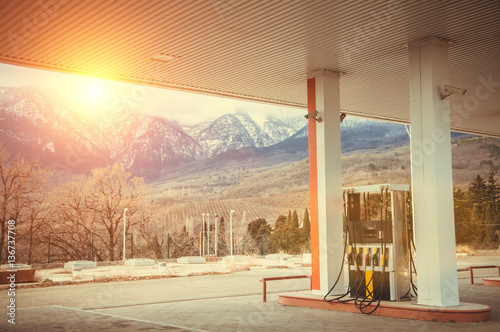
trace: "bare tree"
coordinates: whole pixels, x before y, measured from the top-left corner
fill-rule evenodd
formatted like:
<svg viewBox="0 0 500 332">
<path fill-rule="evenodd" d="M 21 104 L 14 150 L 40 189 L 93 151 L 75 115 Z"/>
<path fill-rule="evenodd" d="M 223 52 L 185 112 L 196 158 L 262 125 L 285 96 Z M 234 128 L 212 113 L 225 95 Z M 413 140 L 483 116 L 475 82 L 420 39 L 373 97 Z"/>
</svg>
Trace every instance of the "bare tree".
<svg viewBox="0 0 500 332">
<path fill-rule="evenodd" d="M 145 217 L 139 213 L 146 201 L 149 189 L 144 183 L 142 178 L 133 177 L 119 162 L 105 168 L 93 169 L 91 178 L 81 178 L 75 181 L 67 182 L 53 193 L 55 216 L 56 220 L 54 224 L 55 242 L 69 256 L 76 259 L 87 257 L 90 250 L 92 233 L 105 248 L 106 254 L 96 246 L 95 253 L 100 260 L 106 258 L 113 261 L 122 253 L 123 226 L 125 209 L 127 209 L 126 232 L 134 228 L 140 218 Z"/>
<path fill-rule="evenodd" d="M 21 229 L 24 220 L 22 218 L 31 213 L 23 214 L 25 210 L 31 207 L 39 197 L 37 194 L 45 187 L 53 173 L 51 169 L 42 167 L 38 160 L 29 161 L 19 155 L 11 159 L 9 153 L 0 143 L 0 262 L 2 262 L 2 249 L 8 250 L 4 248 L 7 222 L 12 219 L 16 221 L 16 228 Z"/>
<path fill-rule="evenodd" d="M 197 239 L 189 235 L 187 231 L 186 226 L 184 226 L 180 232 L 176 233 L 172 236 L 172 257 L 177 258 L 187 256 L 194 256 L 198 255 L 198 249 L 199 251 L 198 243 Z"/>
<path fill-rule="evenodd" d="M 164 228 L 159 221 L 161 217 L 161 213 L 159 207 L 155 205 L 146 203 L 146 204 L 140 206 L 135 215 L 136 223 L 142 237 L 146 242 L 147 251 L 154 253 L 153 254 L 156 259 L 163 259 L 165 247 L 167 243 L 167 239 L 168 233 L 164 233 Z"/>
<path fill-rule="evenodd" d="M 18 230 L 16 240 L 18 242 L 27 242 L 27 252 L 26 252 L 28 264 L 33 264 L 35 249 L 41 245 L 47 233 L 47 220 L 50 213 L 50 207 L 46 200 L 48 191 L 43 189 L 38 192 L 30 195 L 30 204 L 21 213 L 19 219 L 22 221 Z"/>
<path fill-rule="evenodd" d="M 117 252 L 117 245 L 123 237 L 123 222 L 124 209 L 128 208 L 127 215 L 126 232 L 137 224 L 137 220 L 134 216 L 146 202 L 146 196 L 149 192 L 149 188 L 144 183 L 142 178 L 132 177 L 131 173 L 125 170 L 124 166 L 119 163 L 115 163 L 114 165 L 92 171 L 93 175 L 91 181 L 92 192 L 89 198 L 88 208 L 96 218 L 96 222 L 107 230 L 107 237 L 102 239 L 108 250 L 109 259 L 113 261 Z"/>
<path fill-rule="evenodd" d="M 50 227 L 50 231 L 53 235 L 52 245 L 60 250 L 63 254 L 62 259 L 67 259 L 77 260 L 87 258 L 90 251 L 92 233 L 99 234 L 96 220 L 96 216 L 89 211 L 88 206 L 88 198 L 92 189 L 88 178 L 82 176 L 72 181 L 68 181 L 52 191 L 49 202 L 52 211 Z M 100 251 L 96 250 L 95 252 L 98 258 L 102 259 Z"/>
</svg>

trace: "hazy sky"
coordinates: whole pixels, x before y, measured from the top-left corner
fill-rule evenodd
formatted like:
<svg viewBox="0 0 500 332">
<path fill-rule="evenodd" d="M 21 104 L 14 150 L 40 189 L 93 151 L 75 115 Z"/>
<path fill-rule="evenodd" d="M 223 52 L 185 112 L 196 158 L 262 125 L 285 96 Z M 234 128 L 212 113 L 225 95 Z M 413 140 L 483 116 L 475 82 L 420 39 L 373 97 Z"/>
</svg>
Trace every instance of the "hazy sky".
<svg viewBox="0 0 500 332">
<path fill-rule="evenodd" d="M 262 118 L 269 114 L 273 114 L 279 117 L 297 117 L 305 115 L 305 110 L 284 107 L 268 104 L 212 96 L 187 92 L 150 87 L 143 85 L 137 85 L 76 75 L 10 65 L 0 64 L 0 86 L 6 87 L 35 86 L 55 88 L 64 96 L 72 101 L 89 115 L 97 117 L 104 110 L 125 106 L 134 112 L 158 115 L 187 124 L 203 121 L 212 120 L 225 113 L 233 113 L 239 110 L 244 110 L 256 116 Z"/>
</svg>

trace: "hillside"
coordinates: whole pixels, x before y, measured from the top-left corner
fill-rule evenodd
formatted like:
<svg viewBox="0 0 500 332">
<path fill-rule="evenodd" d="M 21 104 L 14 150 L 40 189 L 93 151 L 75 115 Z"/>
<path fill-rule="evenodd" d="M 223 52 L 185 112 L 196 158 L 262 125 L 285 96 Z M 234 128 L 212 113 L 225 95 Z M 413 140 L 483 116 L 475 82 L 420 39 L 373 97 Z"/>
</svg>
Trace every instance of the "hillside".
<svg viewBox="0 0 500 332">
<path fill-rule="evenodd" d="M 276 163 L 272 155 L 260 154 L 259 149 L 236 151 L 222 159 L 211 158 L 204 167 L 197 165 L 191 168 L 184 167 L 180 177 L 180 172 L 171 172 L 171 177 L 152 183 L 154 200 L 164 205 L 170 219 L 178 220 L 182 226 L 187 218 L 192 218 L 195 224 L 204 212 L 215 212 L 226 215 L 230 209 L 236 210 L 239 219 L 245 213 L 244 223 L 261 217 L 273 224 L 279 214 L 286 214 L 288 210 L 297 210 L 300 220 L 305 208 L 309 208 L 308 165 L 307 157 L 297 161 Z M 410 149 L 408 143 L 402 146 L 397 142 L 391 145 L 374 149 L 343 153 L 342 158 L 343 173 L 342 178 L 343 186 L 355 186 L 382 183 L 403 183 L 410 184 Z M 453 140 L 452 147 L 454 185 L 466 187 L 478 173 L 485 178 L 492 169 L 500 170 L 500 140 L 491 138 L 471 137 L 464 137 Z"/>
<path fill-rule="evenodd" d="M 164 224 L 167 229 L 171 230 L 175 229 L 180 230 L 184 225 L 190 234 L 196 234 L 201 231 L 202 217 L 202 213 L 211 213 L 210 221 L 213 225 L 214 219 L 213 214 L 216 213 L 225 220 L 226 230 L 229 230 L 230 210 L 234 210 L 233 217 L 233 232 L 240 234 L 244 234 L 248 223 L 253 220 L 260 218 L 266 219 L 270 224 L 274 225 L 274 222 L 279 215 L 287 215 L 290 209 L 284 206 L 278 206 L 280 201 L 289 206 L 287 200 L 280 197 L 276 197 L 274 202 L 269 202 L 250 199 L 238 199 L 214 200 L 199 202 L 184 202 L 165 207 L 161 211 L 160 224 Z M 305 208 L 297 210 L 299 220 L 302 220 Z M 303 197 L 308 196 L 308 192 L 303 192 L 296 195 Z"/>
<path fill-rule="evenodd" d="M 243 149 L 201 162 L 186 164 L 181 168 L 172 168 L 168 176 L 151 183 L 156 196 L 175 201 L 177 196 L 184 199 L 188 197 L 198 200 L 210 197 L 221 199 L 229 198 L 264 197 L 308 190 L 308 160 L 305 154 L 296 153 L 297 158 L 304 157 L 296 161 L 289 155 L 289 161 L 267 153 L 265 149 Z M 343 170 L 342 181 L 344 186 L 350 186 L 389 182 L 398 183 L 410 183 L 410 148 L 408 144 L 401 146 L 396 143 L 373 149 L 342 153 L 342 166 Z M 500 140 L 491 138 L 466 137 L 455 140 L 452 145 L 453 171 L 454 183 L 459 186 L 466 186 L 478 173 L 485 178 L 491 169 L 500 169 L 500 162 L 497 150 L 500 146 Z"/>
</svg>

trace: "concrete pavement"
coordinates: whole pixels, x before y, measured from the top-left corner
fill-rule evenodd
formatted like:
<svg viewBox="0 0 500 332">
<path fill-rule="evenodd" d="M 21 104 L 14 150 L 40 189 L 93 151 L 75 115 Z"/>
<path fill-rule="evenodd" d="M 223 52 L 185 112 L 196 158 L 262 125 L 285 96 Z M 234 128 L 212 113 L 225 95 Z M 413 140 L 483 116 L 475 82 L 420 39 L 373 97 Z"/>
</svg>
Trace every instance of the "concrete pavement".
<svg viewBox="0 0 500 332">
<path fill-rule="evenodd" d="M 289 268 L 249 270 L 227 274 L 195 276 L 150 280 L 85 284 L 27 289 L 19 289 L 16 293 L 16 325 L 8 324 L 6 312 L 0 316 L 0 330 L 4 331 L 154 331 L 158 330 L 189 331 L 315 331 L 334 330 L 425 331 L 429 330 L 442 331 L 500 331 L 500 288 L 482 285 L 481 276 L 496 276 L 497 270 L 479 270 L 475 272 L 476 284 L 470 286 L 468 271 L 458 271 L 461 301 L 485 304 L 492 306 L 492 321 L 480 323 L 449 323 L 427 322 L 305 308 L 281 306 L 277 303 L 278 292 L 309 289 L 309 279 L 295 279 L 268 283 L 268 302 L 262 303 L 262 285 L 258 280 L 263 277 L 308 274 L 311 268 Z M 459 264 L 499 264 L 499 257 L 490 256 L 463 260 Z M 1 307 L 5 308 L 8 300 L 7 291 L 2 289 L 0 296 Z"/>
</svg>

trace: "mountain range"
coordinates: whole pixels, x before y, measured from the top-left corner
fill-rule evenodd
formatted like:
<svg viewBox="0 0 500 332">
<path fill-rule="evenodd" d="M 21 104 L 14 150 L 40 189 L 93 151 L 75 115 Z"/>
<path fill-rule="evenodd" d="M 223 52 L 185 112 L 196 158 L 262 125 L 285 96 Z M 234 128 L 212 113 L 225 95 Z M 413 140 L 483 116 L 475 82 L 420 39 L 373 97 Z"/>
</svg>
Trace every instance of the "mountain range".
<svg viewBox="0 0 500 332">
<path fill-rule="evenodd" d="M 89 120 L 81 113 L 75 111 L 70 101 L 56 90 L 39 87 L 1 87 L 0 92 L 0 142 L 13 154 L 19 153 L 26 156 L 36 156 L 45 164 L 60 170 L 73 173 L 86 173 L 92 168 L 104 166 L 113 162 L 122 162 L 133 174 L 153 179 L 163 176 L 172 168 L 190 162 L 214 158 L 239 158 L 250 150 L 261 155 L 286 155 L 296 160 L 307 157 L 307 124 L 306 119 L 269 117 L 258 120 L 252 113 L 240 112 L 223 115 L 210 122 L 203 122 L 193 125 L 185 125 L 161 117 L 135 113 L 125 110 L 107 111 L 101 118 Z M 408 136 L 403 125 L 349 117 L 342 123 L 342 151 L 374 148 L 386 144 L 408 142 Z"/>
</svg>

